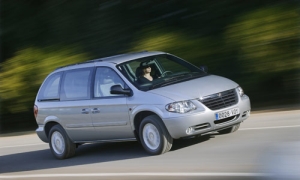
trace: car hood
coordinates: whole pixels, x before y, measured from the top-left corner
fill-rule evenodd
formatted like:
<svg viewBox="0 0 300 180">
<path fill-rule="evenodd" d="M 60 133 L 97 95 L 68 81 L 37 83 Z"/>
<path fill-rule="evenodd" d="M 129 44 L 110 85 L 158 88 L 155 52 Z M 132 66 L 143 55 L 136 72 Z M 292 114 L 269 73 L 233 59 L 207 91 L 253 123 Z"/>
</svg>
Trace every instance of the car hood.
<svg viewBox="0 0 300 180">
<path fill-rule="evenodd" d="M 194 99 L 209 95 L 228 90 L 235 88 L 239 85 L 238 84 L 226 78 L 214 75 L 209 75 L 207 76 L 175 84 L 169 85 L 165 87 L 162 87 L 148 91 L 150 93 L 161 95 L 171 99 L 175 101 L 180 101 L 190 99 Z"/>
</svg>

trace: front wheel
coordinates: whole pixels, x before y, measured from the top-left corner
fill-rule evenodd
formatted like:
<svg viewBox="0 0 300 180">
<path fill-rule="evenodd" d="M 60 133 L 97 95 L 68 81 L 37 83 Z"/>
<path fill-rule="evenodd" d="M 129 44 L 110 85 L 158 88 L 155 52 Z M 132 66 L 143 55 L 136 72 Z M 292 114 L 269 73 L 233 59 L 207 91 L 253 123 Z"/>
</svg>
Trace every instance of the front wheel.
<svg viewBox="0 0 300 180">
<path fill-rule="evenodd" d="M 151 115 L 146 117 L 142 120 L 139 130 L 139 135 L 141 142 L 142 145 L 146 151 L 152 155 L 157 155 L 162 154 L 169 151 L 171 149 L 173 141 L 172 137 L 170 135 L 159 117 L 155 115 Z"/>
<path fill-rule="evenodd" d="M 229 128 L 218 131 L 219 134 L 227 134 L 232 133 L 238 130 L 240 126 L 240 124 L 237 124 Z"/>
<path fill-rule="evenodd" d="M 70 140 L 68 136 L 65 132 L 63 128 L 59 125 L 56 125 L 52 127 L 49 134 L 49 144 L 52 154 L 58 159 L 65 159 L 71 157 L 75 155 L 76 144 L 75 144 Z"/>
</svg>

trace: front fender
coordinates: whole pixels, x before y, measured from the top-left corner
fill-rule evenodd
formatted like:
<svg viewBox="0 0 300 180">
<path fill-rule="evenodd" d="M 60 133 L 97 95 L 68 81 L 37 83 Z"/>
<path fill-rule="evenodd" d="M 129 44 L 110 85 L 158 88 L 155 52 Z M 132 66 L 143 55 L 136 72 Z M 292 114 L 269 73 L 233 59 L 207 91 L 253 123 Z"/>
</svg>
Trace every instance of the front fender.
<svg viewBox="0 0 300 180">
<path fill-rule="evenodd" d="M 144 111 L 151 112 L 157 115 L 162 119 L 163 115 L 163 109 L 161 108 L 164 108 L 163 105 L 139 105 L 133 108 L 132 109 L 130 116 L 130 120 L 132 129 L 135 130 L 134 124 L 134 120 L 137 114 Z"/>
</svg>

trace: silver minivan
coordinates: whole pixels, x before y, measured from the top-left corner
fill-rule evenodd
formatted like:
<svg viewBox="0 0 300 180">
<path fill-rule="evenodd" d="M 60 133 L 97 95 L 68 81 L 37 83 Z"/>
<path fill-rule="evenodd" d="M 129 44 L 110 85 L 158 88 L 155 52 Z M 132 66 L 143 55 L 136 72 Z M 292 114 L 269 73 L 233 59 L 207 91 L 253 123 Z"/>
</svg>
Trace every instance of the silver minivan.
<svg viewBox="0 0 300 180">
<path fill-rule="evenodd" d="M 147 152 L 153 155 L 162 154 L 170 150 L 174 139 L 186 138 L 200 136 L 212 132 L 223 134 L 234 132 L 238 129 L 240 124 L 250 116 L 250 102 L 249 98 L 238 84 L 226 78 L 206 73 L 206 68 L 199 68 L 180 58 L 165 52 L 145 52 L 123 54 L 84 62 L 59 68 L 49 74 L 41 86 L 36 98 L 34 108 L 34 113 L 38 127 L 36 131 L 41 140 L 49 143 L 51 151 L 56 158 L 63 159 L 74 156 L 77 146 L 84 143 L 113 142 L 138 140 Z"/>
</svg>

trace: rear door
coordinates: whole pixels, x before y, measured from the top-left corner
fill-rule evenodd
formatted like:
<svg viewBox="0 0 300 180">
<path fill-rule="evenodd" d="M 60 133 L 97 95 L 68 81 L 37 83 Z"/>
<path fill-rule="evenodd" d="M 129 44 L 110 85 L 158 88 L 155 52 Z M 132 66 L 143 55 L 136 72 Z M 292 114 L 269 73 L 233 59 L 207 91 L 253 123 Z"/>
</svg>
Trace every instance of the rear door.
<svg viewBox="0 0 300 180">
<path fill-rule="evenodd" d="M 62 81 L 61 90 L 59 112 L 59 117 L 61 120 L 62 125 L 63 125 L 71 139 L 75 141 L 89 141 L 95 139 L 95 133 L 91 117 L 90 103 L 91 95 L 91 91 L 90 86 L 93 72 L 93 68 L 83 68 L 80 69 L 65 71 Z"/>
</svg>

